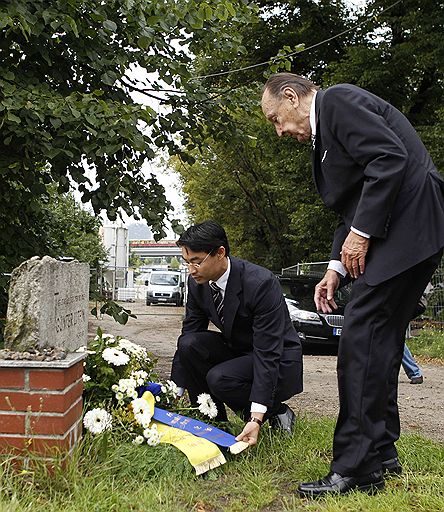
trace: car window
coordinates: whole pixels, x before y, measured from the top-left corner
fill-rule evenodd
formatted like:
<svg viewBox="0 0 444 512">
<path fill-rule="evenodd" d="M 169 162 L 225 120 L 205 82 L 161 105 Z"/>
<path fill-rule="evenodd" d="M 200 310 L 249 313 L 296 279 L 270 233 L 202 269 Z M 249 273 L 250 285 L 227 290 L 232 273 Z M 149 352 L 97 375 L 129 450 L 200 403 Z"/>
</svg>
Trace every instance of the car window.
<svg viewBox="0 0 444 512">
<path fill-rule="evenodd" d="M 176 286 L 178 285 L 179 281 L 179 276 L 177 275 L 165 274 L 152 274 L 151 276 L 150 283 L 154 285 Z"/>
</svg>

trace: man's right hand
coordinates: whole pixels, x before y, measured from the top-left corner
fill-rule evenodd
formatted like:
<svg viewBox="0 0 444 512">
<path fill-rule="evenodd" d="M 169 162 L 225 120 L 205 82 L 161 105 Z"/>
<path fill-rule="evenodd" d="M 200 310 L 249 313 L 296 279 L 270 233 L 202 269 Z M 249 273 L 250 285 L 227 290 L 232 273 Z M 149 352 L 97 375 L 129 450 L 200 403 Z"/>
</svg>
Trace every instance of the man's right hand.
<svg viewBox="0 0 444 512">
<path fill-rule="evenodd" d="M 326 313 L 332 313 L 334 309 L 337 309 L 338 307 L 333 298 L 335 292 L 339 286 L 340 280 L 339 274 L 334 270 L 329 269 L 326 273 L 321 281 L 316 285 L 315 289 L 314 300 L 317 310 Z"/>
</svg>

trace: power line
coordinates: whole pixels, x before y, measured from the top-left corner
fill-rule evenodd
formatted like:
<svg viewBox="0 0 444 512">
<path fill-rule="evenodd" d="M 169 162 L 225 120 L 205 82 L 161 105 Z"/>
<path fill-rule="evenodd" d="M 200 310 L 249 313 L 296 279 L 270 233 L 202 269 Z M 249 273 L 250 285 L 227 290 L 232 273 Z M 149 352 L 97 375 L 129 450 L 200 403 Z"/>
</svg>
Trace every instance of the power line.
<svg viewBox="0 0 444 512">
<path fill-rule="evenodd" d="M 190 79 L 190 81 L 226 75 L 243 71 L 266 65 L 273 63 L 279 59 L 275 56 L 267 61 L 243 67 L 231 70 L 224 71 L 195 77 Z M 307 51 L 320 46 L 331 41 L 356 29 L 370 21 L 373 16 L 371 16 L 352 27 L 318 43 L 316 43 L 306 48 L 287 54 L 286 57 L 290 57 L 297 54 Z M 398 0 L 380 12 L 379 15 L 383 14 L 394 7 L 403 0 Z"/>
</svg>

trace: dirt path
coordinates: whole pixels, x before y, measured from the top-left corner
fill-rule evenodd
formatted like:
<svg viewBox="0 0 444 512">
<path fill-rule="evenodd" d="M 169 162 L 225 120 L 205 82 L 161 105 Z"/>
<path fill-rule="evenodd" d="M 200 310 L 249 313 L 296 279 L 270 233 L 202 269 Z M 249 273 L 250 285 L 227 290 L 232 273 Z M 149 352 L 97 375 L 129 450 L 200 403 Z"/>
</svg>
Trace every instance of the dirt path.
<svg viewBox="0 0 444 512">
<path fill-rule="evenodd" d="M 130 318 L 126 326 L 121 326 L 108 316 L 98 320 L 92 316 L 89 325 L 90 336 L 94 336 L 97 326 L 101 327 L 104 332 L 124 336 L 133 341 L 148 348 L 158 359 L 158 372 L 162 378 L 168 378 L 176 343 L 181 327 L 183 308 L 163 306 L 146 306 L 142 303 L 128 303 L 123 305 L 137 315 L 137 319 Z M 399 384 L 399 404 L 402 429 L 419 432 L 425 436 L 444 443 L 444 367 L 432 364 L 421 364 L 425 379 L 423 385 L 410 385 L 406 375 L 401 370 Z M 338 408 L 336 377 L 336 358 L 332 356 L 318 356 L 304 355 L 304 392 L 291 399 L 289 403 L 297 412 L 310 412 L 321 415 L 336 416 Z"/>
</svg>

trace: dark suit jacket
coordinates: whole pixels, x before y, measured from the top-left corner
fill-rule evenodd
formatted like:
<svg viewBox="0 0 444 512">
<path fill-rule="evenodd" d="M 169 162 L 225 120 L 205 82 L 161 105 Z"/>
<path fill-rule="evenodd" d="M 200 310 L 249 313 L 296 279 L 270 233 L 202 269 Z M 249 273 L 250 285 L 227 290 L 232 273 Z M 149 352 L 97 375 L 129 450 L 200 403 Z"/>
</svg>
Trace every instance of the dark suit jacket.
<svg viewBox="0 0 444 512">
<path fill-rule="evenodd" d="M 234 257 L 230 257 L 231 267 L 224 298 L 224 324 L 222 325 L 216 312 L 208 283 L 198 285 L 190 275 L 188 282 L 188 294 L 185 317 L 181 336 L 188 333 L 206 331 L 210 320 L 220 329 L 228 345 L 234 353 L 240 355 L 253 352 L 253 380 L 250 401 L 272 406 L 276 398 L 282 401 L 302 391 L 302 352 L 299 338 L 292 325 L 281 287 L 276 277 L 267 269 Z M 180 363 L 175 356 L 172 374 L 180 376 Z"/>
<path fill-rule="evenodd" d="M 373 286 L 393 277 L 438 252 L 444 245 L 444 183 L 416 132 L 403 114 L 384 100 L 358 87 L 347 84 L 341 84 L 319 92 L 316 97 L 316 139 L 313 157 L 313 172 L 315 184 L 324 203 L 340 214 L 342 219 L 335 233 L 331 257 L 340 260 L 340 250 L 351 226 L 372 235 L 364 275 L 366 283 Z"/>
</svg>

